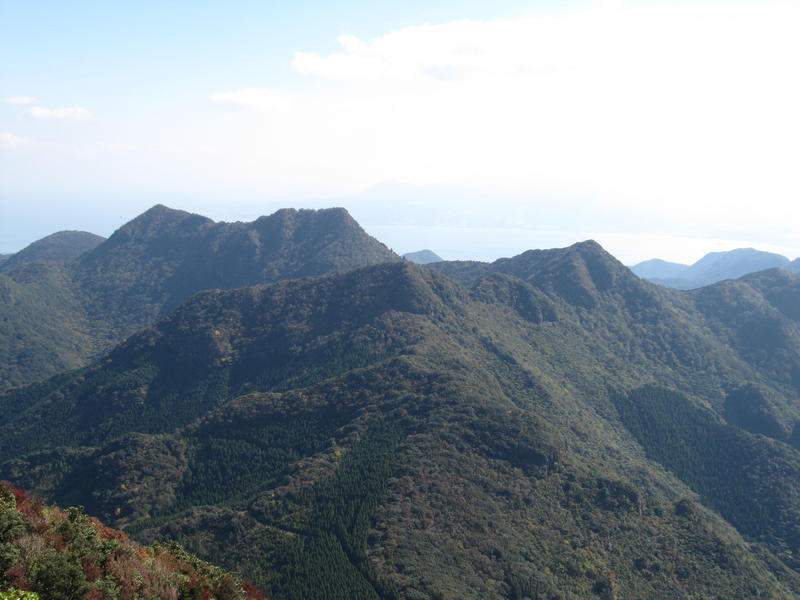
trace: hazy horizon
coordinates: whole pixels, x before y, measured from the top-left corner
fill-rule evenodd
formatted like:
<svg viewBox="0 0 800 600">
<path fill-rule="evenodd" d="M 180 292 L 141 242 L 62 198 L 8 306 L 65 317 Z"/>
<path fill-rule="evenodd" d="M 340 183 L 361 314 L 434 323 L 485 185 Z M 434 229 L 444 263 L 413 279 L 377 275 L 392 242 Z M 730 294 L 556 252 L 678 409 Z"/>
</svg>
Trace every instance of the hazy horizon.
<svg viewBox="0 0 800 600">
<path fill-rule="evenodd" d="M 10 252 L 59 229 L 84 229 L 104 236 L 157 202 L 222 220 L 248 220 L 284 207 L 346 206 L 366 230 L 400 253 L 430 248 L 446 258 L 489 260 L 534 248 L 557 247 L 592 238 L 628 265 L 655 257 L 688 264 L 711 252 L 746 246 L 800 257 L 800 183 L 794 173 L 800 158 L 800 84 L 791 75 L 799 48 L 800 6 L 789 2 L 627 0 L 489 3 L 470 0 L 369 4 L 356 0 L 331 5 L 309 0 L 291 5 L 254 2 L 197 4 L 183 0 L 168 4 L 4 3 L 0 10 L 0 51 L 15 58 L 0 65 L 0 252 Z"/>
<path fill-rule="evenodd" d="M 592 239 L 596 241 L 624 264 L 631 266 L 648 259 L 657 258 L 672 262 L 693 263 L 709 253 L 748 248 L 780 254 L 792 259 L 800 257 L 800 250 L 766 244 L 750 243 L 734 240 L 636 234 L 612 234 L 588 231 L 580 232 L 518 227 L 483 227 L 406 224 L 384 224 L 370 220 L 370 211 L 363 212 L 341 204 L 326 206 L 278 206 L 263 213 L 242 212 L 238 215 L 223 211 L 194 210 L 164 202 L 159 202 L 173 209 L 199 213 L 218 221 L 252 221 L 263 215 L 267 215 L 281 208 L 325 208 L 342 205 L 368 232 L 400 255 L 425 249 L 432 250 L 445 260 L 467 260 L 490 261 L 519 254 L 527 250 L 565 247 L 575 243 Z M 139 212 L 103 229 L 101 223 L 96 222 L 100 227 L 88 228 L 77 225 L 49 231 L 26 241 L 15 248 L 0 248 L 0 254 L 13 254 L 29 244 L 58 231 L 69 230 L 85 231 L 108 237 L 119 227 L 151 207 L 147 206 Z M 665 250 L 666 254 L 625 253 L 625 249 L 634 247 Z M 359 213 L 367 218 L 368 226 L 359 217 Z"/>
</svg>

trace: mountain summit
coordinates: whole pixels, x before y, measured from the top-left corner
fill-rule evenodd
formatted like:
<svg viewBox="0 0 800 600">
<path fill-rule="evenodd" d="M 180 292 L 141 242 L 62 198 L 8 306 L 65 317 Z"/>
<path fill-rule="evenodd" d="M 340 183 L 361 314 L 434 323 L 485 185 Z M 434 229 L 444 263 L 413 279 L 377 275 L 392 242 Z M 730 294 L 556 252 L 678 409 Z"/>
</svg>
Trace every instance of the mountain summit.
<svg viewBox="0 0 800 600">
<path fill-rule="evenodd" d="M 283 209 L 250 223 L 216 223 L 204 217 L 157 205 L 116 231 L 108 241 L 81 258 L 75 269 L 75 277 L 93 298 L 95 314 L 103 318 L 110 314 L 121 326 L 128 322 L 138 328 L 169 312 L 195 292 L 207 289 L 227 289 L 287 279 L 345 271 L 365 265 L 400 259 L 381 243 L 367 235 L 344 208 L 316 210 Z"/>
<path fill-rule="evenodd" d="M 14 265 L 14 256 L 4 263 L 0 281 L 0 291 L 6 289 L 11 300 L 0 307 L 0 390 L 39 379 L 64 369 L 76 367 L 168 313 L 199 290 L 228 289 L 269 282 L 345 271 L 366 265 L 400 260 L 398 256 L 365 232 L 345 209 L 302 210 L 285 209 L 248 223 L 217 223 L 205 217 L 157 205 L 118 229 L 111 237 L 73 260 L 47 264 L 26 263 Z"/>
<path fill-rule="evenodd" d="M 100 363 L 0 396 L 0 475 L 62 504 L 79 504 L 140 540 L 175 539 L 204 558 L 238 569 L 278 600 L 420 599 L 601 598 L 800 598 L 800 414 L 797 379 L 800 368 L 800 277 L 777 269 L 693 291 L 671 290 L 642 281 L 592 241 L 561 249 L 529 252 L 493 263 L 442 263 L 424 268 L 405 261 L 369 266 L 343 273 L 196 294 L 169 315 L 120 344 Z"/>
<path fill-rule="evenodd" d="M 13 255 L 9 255 L 0 265 L 0 271 L 7 271 L 26 263 L 41 261 L 62 261 L 72 259 L 91 250 L 106 240 L 102 237 L 85 231 L 60 231 L 32 243 L 22 250 Z"/>
</svg>

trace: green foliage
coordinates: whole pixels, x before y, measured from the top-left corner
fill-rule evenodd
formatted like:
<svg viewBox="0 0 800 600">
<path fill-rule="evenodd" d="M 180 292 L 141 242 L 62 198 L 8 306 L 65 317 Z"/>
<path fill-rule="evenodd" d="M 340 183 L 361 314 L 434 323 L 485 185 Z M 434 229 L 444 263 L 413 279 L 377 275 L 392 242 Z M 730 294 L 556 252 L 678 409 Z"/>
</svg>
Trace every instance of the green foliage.
<svg viewBox="0 0 800 600">
<path fill-rule="evenodd" d="M 779 551 L 785 548 L 795 554 L 800 548 L 800 512 L 797 507 L 800 502 L 800 454 L 792 448 L 749 433 L 724 423 L 714 414 L 695 405 L 680 393 L 649 385 L 619 397 L 617 403 L 622 420 L 653 459 L 661 463 L 698 492 L 706 503 L 715 509 L 741 531 L 768 544 Z"/>
<path fill-rule="evenodd" d="M 38 381 L 65 370 L 83 366 L 135 332 L 166 315 L 197 292 L 210 289 L 226 289 L 341 271 L 400 258 L 366 233 L 343 209 L 309 210 L 284 210 L 250 223 L 215 223 L 201 216 L 157 206 L 120 228 L 107 240 L 78 232 L 63 232 L 37 242 L 0 265 L 0 391 Z"/>
<path fill-rule="evenodd" d="M 0 472 L 28 482 L 38 493 L 80 504 L 146 542 L 173 538 L 201 557 L 240 570 L 278 598 L 540 599 L 627 598 L 800 598 L 800 576 L 795 568 L 798 459 L 789 442 L 798 416 L 792 373 L 800 364 L 791 349 L 798 343 L 789 299 L 799 297 L 790 282 L 742 282 L 711 292 L 684 293 L 644 284 L 591 242 L 563 250 L 526 253 L 512 259 L 455 269 L 476 284 L 470 291 L 443 275 L 406 264 L 381 265 L 339 275 L 196 296 L 154 327 L 136 334 L 93 367 L 6 395 L 0 402 Z M 170 229 L 168 251 L 181 255 L 183 233 L 216 226 L 201 220 L 155 213 L 113 241 L 121 248 L 147 249 L 150 229 Z M 160 254 L 140 269 L 154 278 L 144 287 L 167 294 L 149 308 L 168 306 L 170 292 L 188 289 L 187 273 Z M 96 306 L 144 301 L 119 295 L 110 282 Z M 172 287 L 165 293 L 155 273 L 166 273 Z"/>
<path fill-rule="evenodd" d="M 12 255 L 6 256 L 5 260 L 0 259 L 0 270 L 10 270 L 23 264 L 44 261 L 62 261 L 75 258 L 93 249 L 103 242 L 105 238 L 88 232 L 76 231 L 60 231 L 32 243 L 22 250 Z"/>
<path fill-rule="evenodd" d="M 395 598 L 397 593 L 381 584 L 367 561 L 366 552 L 367 533 L 376 509 L 384 493 L 392 468 L 393 455 L 400 440 L 400 433 L 385 427 L 380 427 L 371 431 L 346 454 L 340 466 L 333 475 L 304 493 L 299 500 L 299 505 L 309 507 L 311 515 L 304 535 L 296 536 L 284 550 L 284 558 L 278 566 L 280 576 L 271 586 L 272 597 L 289 600 L 345 600 L 355 598 L 372 599 Z"/>
<path fill-rule="evenodd" d="M 68 283 L 68 275 L 60 265 L 24 265 L 17 270 L 16 280 L 4 273 L 0 273 L 0 392 L 35 381 L 39 381 L 63 371 L 81 366 L 91 354 L 91 341 L 87 335 L 80 309 L 80 300 Z"/>
<path fill-rule="evenodd" d="M 22 590 L 11 589 L 7 591 L 0 591 L 0 600 L 40 600 L 40 596 L 34 592 Z"/>
</svg>

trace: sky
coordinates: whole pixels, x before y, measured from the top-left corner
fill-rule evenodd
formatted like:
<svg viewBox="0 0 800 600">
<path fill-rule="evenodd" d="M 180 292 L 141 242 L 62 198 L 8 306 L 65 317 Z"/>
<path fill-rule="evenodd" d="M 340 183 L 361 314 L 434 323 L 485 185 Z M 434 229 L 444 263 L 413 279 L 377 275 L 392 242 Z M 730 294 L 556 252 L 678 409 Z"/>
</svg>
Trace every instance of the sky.
<svg viewBox="0 0 800 600">
<path fill-rule="evenodd" d="M 628 265 L 653 257 L 689 263 L 712 251 L 748 246 L 800 257 L 800 77 L 800 2 L 604 0 L 538 1 L 220 1 L 144 0 L 136 2 L 0 0 L 0 252 L 12 252 L 56 230 L 78 229 L 106 235 L 157 202 L 222 220 L 249 220 L 284 207 L 345 206 L 367 231 L 400 253 L 429 248 L 447 259 L 491 260 L 533 248 L 559 247 L 592 237 Z"/>
</svg>

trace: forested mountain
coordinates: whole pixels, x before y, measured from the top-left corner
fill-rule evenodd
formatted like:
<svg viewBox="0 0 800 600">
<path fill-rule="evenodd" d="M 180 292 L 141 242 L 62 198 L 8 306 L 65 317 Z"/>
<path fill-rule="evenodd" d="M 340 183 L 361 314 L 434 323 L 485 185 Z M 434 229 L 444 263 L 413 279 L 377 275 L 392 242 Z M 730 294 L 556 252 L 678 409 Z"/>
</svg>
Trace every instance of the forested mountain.
<svg viewBox="0 0 800 600">
<path fill-rule="evenodd" d="M 147 547 L 131 542 L 125 533 L 107 527 L 95 518 L 85 515 L 79 506 L 63 510 L 43 505 L 41 501 L 11 487 L 5 481 L 0 483 L 0 597 L 14 600 L 18 598 L 50 600 L 110 600 L 215 598 L 219 600 L 266 600 L 264 595 L 234 575 L 189 555 L 175 544 L 164 544 Z"/>
<path fill-rule="evenodd" d="M 664 286 L 682 289 L 694 289 L 728 279 L 735 279 L 751 273 L 773 268 L 782 268 L 795 271 L 800 271 L 796 266 L 797 262 L 792 263 L 785 257 L 781 255 L 748 248 L 742 248 L 729 251 L 709 253 L 692 265 L 683 265 L 652 259 L 633 266 L 631 270 L 639 276 Z"/>
<path fill-rule="evenodd" d="M 402 262 L 371 266 L 346 273 L 196 295 L 154 326 L 132 336 L 97 364 L 0 396 L 0 475 L 62 504 L 78 504 L 143 541 L 175 539 L 205 559 L 235 568 L 278 599 L 374 599 L 800 598 L 800 397 L 800 277 L 776 269 L 690 292 L 666 289 L 639 279 L 592 241 L 564 249 L 535 251 L 493 263 L 439 263 L 429 268 Z"/>
<path fill-rule="evenodd" d="M 101 244 L 106 238 L 88 232 L 78 231 L 60 231 L 32 243 L 18 253 L 8 256 L 5 261 L 0 262 L 0 270 L 7 271 L 26 263 L 42 261 L 63 261 L 77 257 Z"/>
<path fill-rule="evenodd" d="M 407 253 L 402 255 L 402 258 L 418 264 L 428 264 L 444 260 L 431 250 L 425 249 L 419 251 Z"/>
<path fill-rule="evenodd" d="M 22 255 L 43 258 L 46 238 L 8 259 L 0 274 L 0 390 L 45 378 L 66 369 L 81 366 L 141 328 L 154 323 L 199 290 L 226 289 L 286 279 L 338 272 L 400 258 L 362 230 L 344 209 L 308 210 L 285 209 L 250 223 L 216 223 L 207 218 L 158 205 L 122 227 L 108 239 L 71 261 L 16 260 Z"/>
</svg>

